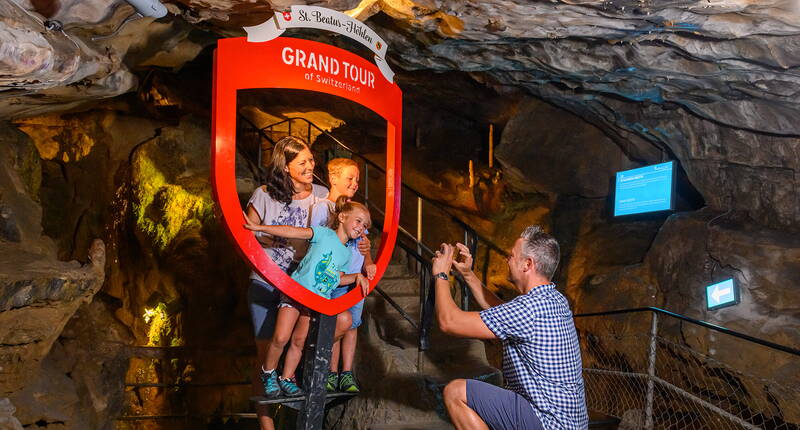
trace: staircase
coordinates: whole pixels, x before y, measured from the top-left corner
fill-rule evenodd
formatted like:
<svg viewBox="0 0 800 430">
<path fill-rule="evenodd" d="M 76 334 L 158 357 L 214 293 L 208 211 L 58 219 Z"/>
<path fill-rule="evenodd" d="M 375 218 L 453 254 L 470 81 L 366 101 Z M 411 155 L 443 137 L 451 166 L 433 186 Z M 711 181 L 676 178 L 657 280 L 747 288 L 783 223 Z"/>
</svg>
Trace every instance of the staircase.
<svg viewBox="0 0 800 430">
<path fill-rule="evenodd" d="M 448 381 L 458 378 L 474 378 L 494 383 L 500 383 L 500 372 L 488 364 L 483 342 L 478 340 L 456 338 L 443 334 L 434 326 L 428 351 L 418 351 L 418 331 L 378 294 L 374 293 L 367 297 L 362 327 L 360 327 L 355 370 L 362 390 L 361 394 L 344 405 L 338 406 L 329 411 L 326 428 L 369 430 L 421 430 L 452 429 L 442 401 L 441 390 Z M 412 270 L 404 251 L 398 247 L 395 251 L 392 261 L 379 285 L 405 312 L 413 317 L 420 316 L 419 277 Z"/>
<path fill-rule="evenodd" d="M 459 339 L 440 333 L 434 320 L 429 331 L 421 331 L 410 322 L 428 327 L 422 322 L 420 284 L 421 274 L 431 268 L 420 268 L 420 261 L 428 263 L 433 252 L 406 230 L 401 227 L 393 258 L 378 286 L 388 298 L 375 291 L 367 298 L 358 341 L 355 370 L 361 389 L 361 394 L 342 405 L 332 407 L 327 415 L 326 428 L 375 430 L 452 429 L 442 401 L 442 389 L 449 381 L 459 378 L 473 378 L 496 384 L 500 384 L 501 372 L 488 364 L 483 341 L 471 339 Z M 382 217 L 380 202 L 369 200 L 370 170 L 380 176 L 385 174 L 382 168 L 351 149 L 329 133 L 304 118 L 291 118 L 260 129 L 242 116 L 240 126 L 256 139 L 248 146 L 240 142 L 242 149 L 252 146 L 255 166 L 261 166 L 261 155 L 279 136 L 307 132 L 306 139 L 312 141 L 312 134 L 320 134 L 329 140 L 328 145 L 314 145 L 314 149 L 326 149 L 318 155 L 322 167 L 331 156 L 343 156 L 356 159 L 362 164 L 363 194 L 359 193 L 357 200 L 366 202 L 373 211 L 373 223 Z M 479 240 L 493 252 L 500 248 L 479 236 L 464 223 L 453 217 L 464 230 L 464 242 L 475 249 Z M 398 191 L 415 196 L 419 214 L 424 200 L 426 207 L 438 208 L 437 204 L 404 184 Z M 461 286 L 456 300 L 464 309 L 468 303 L 466 287 Z M 410 257 L 399 243 L 404 240 L 422 256 Z M 325 174 L 317 171 L 316 180 L 325 184 Z M 404 311 L 405 318 L 388 300 Z M 292 122 L 300 122 L 294 128 L 298 133 L 292 133 Z M 426 351 L 420 351 L 419 344 L 427 344 Z M 380 180 L 371 187 L 384 187 Z M 428 307 L 427 321 L 433 308 Z"/>
</svg>

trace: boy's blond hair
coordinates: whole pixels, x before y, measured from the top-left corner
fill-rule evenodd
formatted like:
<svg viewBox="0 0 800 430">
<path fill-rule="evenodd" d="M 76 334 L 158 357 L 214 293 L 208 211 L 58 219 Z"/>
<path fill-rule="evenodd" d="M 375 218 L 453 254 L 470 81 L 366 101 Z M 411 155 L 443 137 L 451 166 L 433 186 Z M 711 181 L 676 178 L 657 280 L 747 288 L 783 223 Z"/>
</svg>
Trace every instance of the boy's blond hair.
<svg viewBox="0 0 800 430">
<path fill-rule="evenodd" d="M 350 167 L 356 167 L 354 168 L 359 169 L 358 163 L 351 159 L 347 158 L 336 158 L 329 161 L 327 165 L 328 173 L 328 177 L 329 181 L 334 177 L 338 177 L 342 173 L 345 168 Z"/>
</svg>

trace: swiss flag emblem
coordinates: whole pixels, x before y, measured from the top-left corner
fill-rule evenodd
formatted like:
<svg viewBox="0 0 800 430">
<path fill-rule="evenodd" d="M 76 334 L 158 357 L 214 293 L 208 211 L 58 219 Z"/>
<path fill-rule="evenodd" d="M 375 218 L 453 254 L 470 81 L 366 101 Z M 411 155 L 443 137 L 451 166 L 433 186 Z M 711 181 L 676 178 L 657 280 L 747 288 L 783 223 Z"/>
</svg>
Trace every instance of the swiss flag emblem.
<svg viewBox="0 0 800 430">
<path fill-rule="evenodd" d="M 287 11 L 286 12 L 282 12 L 283 17 L 285 21 L 291 21 L 292 17 L 291 16 L 291 12 Z"/>
</svg>

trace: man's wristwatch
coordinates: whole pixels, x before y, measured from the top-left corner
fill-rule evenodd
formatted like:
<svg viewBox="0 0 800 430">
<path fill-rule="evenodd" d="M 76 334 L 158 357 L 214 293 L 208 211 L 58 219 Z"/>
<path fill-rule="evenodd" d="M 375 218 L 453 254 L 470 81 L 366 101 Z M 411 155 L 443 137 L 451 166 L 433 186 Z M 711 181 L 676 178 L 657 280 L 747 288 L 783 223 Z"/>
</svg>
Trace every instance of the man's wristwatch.
<svg viewBox="0 0 800 430">
<path fill-rule="evenodd" d="M 435 273 L 434 278 L 442 279 L 446 281 L 450 280 L 449 279 L 448 275 L 444 272 L 440 272 L 436 274 Z"/>
</svg>

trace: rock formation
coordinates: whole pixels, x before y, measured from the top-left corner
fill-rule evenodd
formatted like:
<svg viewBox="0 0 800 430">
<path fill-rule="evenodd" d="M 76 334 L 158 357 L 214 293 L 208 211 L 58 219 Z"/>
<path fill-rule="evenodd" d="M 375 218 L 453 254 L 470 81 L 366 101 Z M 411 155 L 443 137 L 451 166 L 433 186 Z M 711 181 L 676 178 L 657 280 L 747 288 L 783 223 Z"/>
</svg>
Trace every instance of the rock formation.
<svg viewBox="0 0 800 430">
<path fill-rule="evenodd" d="M 792 0 L 622 0 L 525 2 L 509 0 L 461 1 L 328 0 L 312 3 L 345 12 L 367 23 L 389 42 L 388 58 L 404 91 L 404 181 L 441 205 L 426 207 L 423 237 L 428 246 L 463 239 L 463 229 L 450 221 L 453 213 L 504 249 L 525 225 L 540 223 L 560 238 L 563 256 L 557 279 L 578 312 L 655 305 L 790 346 L 800 344 L 796 286 L 800 278 L 800 176 L 799 80 L 800 7 Z M 210 47 L 218 37 L 243 36 L 241 26 L 257 24 L 297 1 L 167 3 L 167 18 L 128 20 L 133 10 L 127 3 L 101 0 L 9 0 L 0 4 L 0 118 L 14 122 L 0 125 L 0 427 L 103 428 L 121 416 L 137 414 L 201 414 L 248 409 L 252 348 L 243 296 L 246 271 L 214 219 L 208 176 Z M 256 91 L 242 94 L 240 112 L 260 126 L 295 115 L 311 118 L 381 164 L 384 128 L 370 113 L 332 99 Z M 608 216 L 609 182 L 615 171 L 673 159 L 679 167 L 677 211 L 675 215 L 620 221 Z M 675 338 L 713 358 L 733 357 L 729 364 L 746 373 L 795 383 L 797 363 L 756 350 L 743 361 L 732 343 L 681 327 L 668 327 Z M 714 312 L 705 311 L 701 286 L 733 276 L 742 288 L 742 305 Z M 476 260 L 485 282 L 507 296 L 503 255 L 482 247 Z M 257 183 L 258 169 L 243 157 L 236 163 L 239 192 L 246 197 Z M 414 195 L 404 194 L 403 220 L 410 231 L 417 225 Z M 797 408 L 780 403 L 774 415 L 799 423 Z M 494 159 L 489 166 L 488 125 L 494 124 Z M 584 333 L 599 334 L 603 324 L 580 322 Z M 336 36 L 302 34 L 345 46 Z M 380 189 L 383 180 L 373 170 L 370 189 Z M 386 334 L 370 332 L 370 341 L 383 342 Z M 332 149 L 322 135 L 318 147 Z M 57 402 L 38 395 L 50 391 Z M 376 205 L 383 197 L 371 190 Z"/>
<path fill-rule="evenodd" d="M 86 264 L 59 261 L 56 257 L 56 246 L 50 238 L 42 234 L 42 211 L 37 201 L 41 182 L 41 165 L 33 144 L 27 136 L 4 124 L 0 139 L 0 157 L 3 163 L 0 175 L 0 206 L 2 210 L 3 235 L 0 241 L 0 342 L 0 397 L 12 396 L 19 405 L 19 397 L 44 373 L 43 364 L 65 327 L 81 305 L 90 301 L 103 284 L 106 259 L 105 246 L 101 240 L 95 239 L 88 250 Z M 8 416 L 4 420 L 13 427 L 16 418 Z M 22 400 L 26 411 L 35 406 Z M 9 416 L 14 410 L 5 398 Z"/>
</svg>

